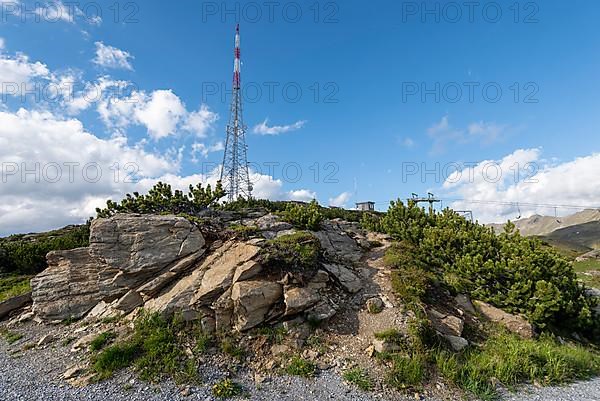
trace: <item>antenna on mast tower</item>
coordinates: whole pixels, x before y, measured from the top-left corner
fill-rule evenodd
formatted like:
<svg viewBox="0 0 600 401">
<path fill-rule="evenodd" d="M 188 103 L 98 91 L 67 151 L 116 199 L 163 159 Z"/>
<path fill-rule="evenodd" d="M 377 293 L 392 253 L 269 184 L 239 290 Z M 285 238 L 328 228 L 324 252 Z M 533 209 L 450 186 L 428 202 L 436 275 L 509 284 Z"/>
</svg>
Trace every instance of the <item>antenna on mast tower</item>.
<svg viewBox="0 0 600 401">
<path fill-rule="evenodd" d="M 245 142 L 245 135 L 247 128 L 243 123 L 242 106 L 241 79 L 241 60 L 239 24 L 237 24 L 235 38 L 234 61 L 234 68 L 232 88 L 232 97 L 229 121 L 226 130 L 226 142 L 220 179 L 224 188 L 227 193 L 229 202 L 234 201 L 241 197 L 247 199 L 251 198 L 252 187 L 249 176 L 249 169 L 247 159 L 247 146 Z"/>
</svg>

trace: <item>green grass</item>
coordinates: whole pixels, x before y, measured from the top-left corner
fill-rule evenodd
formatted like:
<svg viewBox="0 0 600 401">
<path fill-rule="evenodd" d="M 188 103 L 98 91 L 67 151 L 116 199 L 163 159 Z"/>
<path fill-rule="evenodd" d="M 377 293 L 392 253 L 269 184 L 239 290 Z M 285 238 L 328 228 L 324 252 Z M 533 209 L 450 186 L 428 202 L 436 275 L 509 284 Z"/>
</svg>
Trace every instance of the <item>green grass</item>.
<svg viewBox="0 0 600 401">
<path fill-rule="evenodd" d="M 100 334 L 93 339 L 90 344 L 90 350 L 95 351 L 95 352 L 101 350 L 109 342 L 115 338 L 116 338 L 116 334 L 111 331 L 107 331 Z"/>
<path fill-rule="evenodd" d="M 389 329 L 382 332 L 378 332 L 374 334 L 374 337 L 380 340 L 383 340 L 391 342 L 398 344 L 403 344 L 405 340 L 405 338 L 403 334 L 402 333 L 395 329 Z"/>
<path fill-rule="evenodd" d="M 274 344 L 281 344 L 286 337 L 288 333 L 286 329 L 282 326 L 274 326 L 276 327 L 268 326 L 263 326 L 258 329 L 258 334 L 266 336 L 269 341 Z"/>
<path fill-rule="evenodd" d="M 0 329 L 0 335 L 6 340 L 8 344 L 12 344 L 24 337 L 24 335 L 20 333 L 14 332 L 4 328 Z"/>
<path fill-rule="evenodd" d="M 98 379 L 104 379 L 110 377 L 115 372 L 131 365 L 140 353 L 139 345 L 132 341 L 123 343 L 117 344 L 108 347 L 100 353 L 94 358 L 93 368 L 98 375 Z"/>
<path fill-rule="evenodd" d="M 191 364 L 183 352 L 183 342 L 184 328 L 182 323 L 176 319 L 166 320 L 158 314 L 144 314 L 135 321 L 135 327 L 133 335 L 128 339 L 105 348 L 93 357 L 93 366 L 100 379 L 109 377 L 117 370 L 134 365 L 142 380 L 155 381 L 164 376 L 172 377 L 177 381 L 189 381 L 195 377 L 195 364 Z M 104 335 L 98 342 L 102 342 Z"/>
<path fill-rule="evenodd" d="M 600 354 L 580 346 L 559 344 L 552 336 L 544 335 L 538 340 L 530 340 L 522 339 L 513 334 L 501 333 L 490 338 L 481 349 L 476 349 L 460 354 L 454 354 L 447 351 L 438 351 L 434 353 L 434 361 L 440 374 L 453 383 L 485 400 L 497 399 L 493 378 L 509 388 L 524 382 L 535 382 L 545 385 L 555 385 L 592 377 L 600 373 Z"/>
<path fill-rule="evenodd" d="M 240 224 L 235 224 L 228 227 L 228 231 L 229 230 L 234 233 L 235 236 L 240 239 L 248 239 L 258 234 L 260 230 L 257 226 L 247 226 Z"/>
<path fill-rule="evenodd" d="M 197 353 L 201 354 L 207 351 L 209 347 L 210 347 L 214 344 L 214 340 L 213 336 L 209 334 L 202 331 L 200 331 L 198 335 L 196 337 L 196 344 L 195 348 L 194 348 Z"/>
<path fill-rule="evenodd" d="M 423 383 L 427 369 L 426 360 L 424 356 L 418 353 L 414 353 L 410 356 L 402 355 L 394 355 L 388 356 L 391 362 L 391 368 L 387 375 L 386 380 L 389 385 L 396 388 L 401 389 L 420 386 Z"/>
<path fill-rule="evenodd" d="M 364 391 L 371 391 L 373 388 L 373 381 L 366 370 L 365 370 L 358 367 L 344 371 L 342 376 L 346 381 L 355 385 L 359 388 Z"/>
<path fill-rule="evenodd" d="M 290 375 L 298 376 L 307 378 L 315 376 L 316 367 L 314 363 L 298 356 L 294 356 L 286 367 L 285 372 Z"/>
<path fill-rule="evenodd" d="M 575 261 L 573 264 L 574 269 L 578 276 L 580 280 L 589 286 L 600 288 L 600 274 L 596 275 L 585 274 L 593 271 L 600 272 L 600 260 L 596 259 L 592 259 L 579 262 Z"/>
<path fill-rule="evenodd" d="M 230 379 L 224 379 L 214 384 L 212 388 L 212 392 L 215 397 L 223 399 L 228 398 L 234 397 L 242 393 L 242 387 L 238 384 L 234 382 Z"/>
<path fill-rule="evenodd" d="M 221 349 L 225 354 L 229 355 L 234 358 L 239 360 L 243 359 L 245 353 L 244 349 L 235 344 L 235 339 L 228 337 L 224 337 L 221 341 Z"/>
<path fill-rule="evenodd" d="M 0 277 L 0 303 L 13 297 L 21 295 L 31 291 L 30 282 L 31 276 L 7 276 L 3 277 Z"/>
</svg>

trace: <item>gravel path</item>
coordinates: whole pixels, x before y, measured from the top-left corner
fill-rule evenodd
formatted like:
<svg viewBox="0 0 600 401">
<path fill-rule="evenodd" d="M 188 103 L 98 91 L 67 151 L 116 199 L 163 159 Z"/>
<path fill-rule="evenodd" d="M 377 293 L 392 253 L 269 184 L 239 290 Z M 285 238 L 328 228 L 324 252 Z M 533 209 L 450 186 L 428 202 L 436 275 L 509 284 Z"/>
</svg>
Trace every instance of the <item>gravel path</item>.
<svg viewBox="0 0 600 401">
<path fill-rule="evenodd" d="M 221 372 L 209 369 L 201 372 L 207 383 L 192 387 L 188 396 L 181 395 L 182 388 L 170 382 L 153 385 L 137 380 L 131 372 L 123 372 L 111 380 L 81 388 L 74 388 L 56 379 L 63 367 L 51 357 L 57 350 L 51 349 L 11 355 L 7 346 L 0 346 L 0 400 L 21 401 L 73 401 L 77 400 L 98 401 L 138 401 L 215 400 L 210 391 L 211 384 L 224 377 Z M 389 399 L 381 395 L 363 393 L 344 383 L 337 374 L 331 371 L 321 373 L 316 379 L 307 380 L 299 378 L 275 376 L 257 387 L 248 373 L 242 373 L 236 378 L 248 392 L 238 399 L 273 401 L 277 400 L 290 401 L 302 400 L 311 401 L 331 400 L 348 401 L 371 401 Z M 600 378 L 587 382 L 577 383 L 567 387 L 531 388 L 524 389 L 518 394 L 508 394 L 503 398 L 508 401 L 600 401 Z M 416 398 L 408 397 L 402 400 L 413 400 Z M 442 401 L 428 399 L 422 401 Z"/>
<path fill-rule="evenodd" d="M 522 391 L 518 394 L 510 394 L 505 397 L 505 401 L 600 401 L 600 378 L 596 378 L 590 381 L 577 383 L 564 387 L 529 388 Z"/>
<path fill-rule="evenodd" d="M 63 330 L 67 335 L 73 327 L 40 326 L 31 324 L 18 329 L 25 337 L 10 346 L 0 337 L 0 401 L 168 401 L 215 400 L 211 392 L 211 385 L 227 377 L 227 372 L 209 364 L 202 365 L 199 374 L 204 383 L 188 388 L 189 395 L 181 395 L 185 388 L 169 381 L 155 385 L 140 381 L 133 372 L 126 370 L 120 372 L 109 380 L 80 388 L 74 388 L 61 379 L 61 375 L 70 367 L 88 360 L 86 353 L 70 353 L 70 347 L 57 340 L 44 347 L 23 351 L 24 345 L 37 342 L 41 337 L 51 331 Z M 257 385 L 253 373 L 243 370 L 237 372 L 233 379 L 244 387 L 245 394 L 237 400 L 276 401 L 380 401 L 384 400 L 397 401 L 447 401 L 460 399 L 454 392 L 442 391 L 439 399 L 431 396 L 416 398 L 413 393 L 409 395 L 365 393 L 344 382 L 339 373 L 332 369 L 321 372 L 313 379 L 274 375 Z M 600 377 L 587 382 L 577 383 L 566 387 L 538 388 L 527 386 L 517 394 L 507 394 L 502 398 L 506 401 L 600 401 Z"/>
<path fill-rule="evenodd" d="M 154 385 L 139 381 L 133 373 L 126 371 L 107 381 L 90 385 L 83 388 L 74 388 L 56 378 L 65 370 L 64 365 L 55 359 L 60 350 L 50 348 L 11 355 L 11 349 L 4 345 L 0 345 L 0 401 L 71 401 L 77 400 L 100 401 L 162 401 L 215 400 L 211 393 L 211 385 L 224 378 L 225 374 L 216 369 L 204 368 L 200 373 L 206 384 L 191 387 L 189 396 L 181 395 L 182 387 L 170 382 L 164 382 L 159 385 Z M 242 372 L 234 378 L 246 389 L 246 395 L 237 399 L 273 401 L 319 400 L 362 401 L 381 401 L 385 397 L 374 394 L 363 393 L 345 384 L 339 376 L 333 372 L 322 372 L 316 379 L 304 379 L 295 377 L 273 376 L 257 387 L 249 373 Z"/>
</svg>

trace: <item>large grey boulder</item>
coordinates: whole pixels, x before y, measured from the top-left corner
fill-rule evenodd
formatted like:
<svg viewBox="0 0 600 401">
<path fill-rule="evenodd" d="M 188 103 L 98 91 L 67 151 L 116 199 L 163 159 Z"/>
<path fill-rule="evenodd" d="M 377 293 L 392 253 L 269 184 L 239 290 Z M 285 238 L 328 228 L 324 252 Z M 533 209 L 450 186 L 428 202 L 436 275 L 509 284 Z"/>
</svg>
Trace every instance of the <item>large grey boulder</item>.
<svg viewBox="0 0 600 401">
<path fill-rule="evenodd" d="M 33 310 L 40 318 L 48 320 L 60 320 L 70 318 L 80 318 L 102 301 L 111 302 L 159 276 L 175 266 L 179 266 L 179 261 L 191 255 L 200 255 L 205 243 L 204 239 L 197 227 L 184 218 L 173 216 L 119 214 L 110 218 L 96 220 L 91 224 L 90 247 L 73 250 L 50 252 L 47 257 L 49 267 L 43 272 L 32 279 Z M 133 293 L 125 299 L 128 306 L 140 302 Z M 159 287 L 167 284 L 163 281 L 154 284 Z"/>
<path fill-rule="evenodd" d="M 351 262 L 358 262 L 362 256 L 362 252 L 361 248 L 355 239 L 350 236 L 352 232 L 352 227 L 347 224 L 333 220 L 331 221 L 326 221 L 321 224 L 321 230 L 312 233 L 319 239 L 322 248 L 323 248 L 326 254 L 342 260 L 347 260 Z"/>
<path fill-rule="evenodd" d="M 92 222 L 90 234 L 90 253 L 97 260 L 109 266 L 119 269 L 123 276 L 123 282 L 132 288 L 141 284 L 173 262 L 179 259 L 199 251 L 205 244 L 205 240 L 199 230 L 191 223 L 187 219 L 173 216 L 117 214 L 113 217 L 106 219 L 97 219 Z"/>
<path fill-rule="evenodd" d="M 323 264 L 323 268 L 333 276 L 341 285 L 345 290 L 351 293 L 356 293 L 362 289 L 362 281 L 353 271 L 346 267 L 341 265 L 335 264 Z"/>
</svg>

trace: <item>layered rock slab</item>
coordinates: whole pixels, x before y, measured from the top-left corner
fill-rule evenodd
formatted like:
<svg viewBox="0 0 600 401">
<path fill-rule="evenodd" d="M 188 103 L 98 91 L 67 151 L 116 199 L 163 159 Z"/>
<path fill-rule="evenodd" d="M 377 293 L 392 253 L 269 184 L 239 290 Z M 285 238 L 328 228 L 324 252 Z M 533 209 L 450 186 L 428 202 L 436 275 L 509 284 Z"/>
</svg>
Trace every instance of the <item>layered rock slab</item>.
<svg viewBox="0 0 600 401">
<path fill-rule="evenodd" d="M 205 242 L 198 228 L 184 218 L 173 216 L 118 214 L 110 218 L 93 220 L 90 231 L 90 246 L 86 248 L 51 252 L 47 256 L 48 268 L 31 280 L 32 288 L 33 310 L 41 318 L 47 320 L 59 320 L 82 317 L 100 302 L 112 302 L 162 273 L 180 259 L 199 252 L 203 249 Z M 136 296 L 132 293 L 129 300 Z"/>
</svg>

